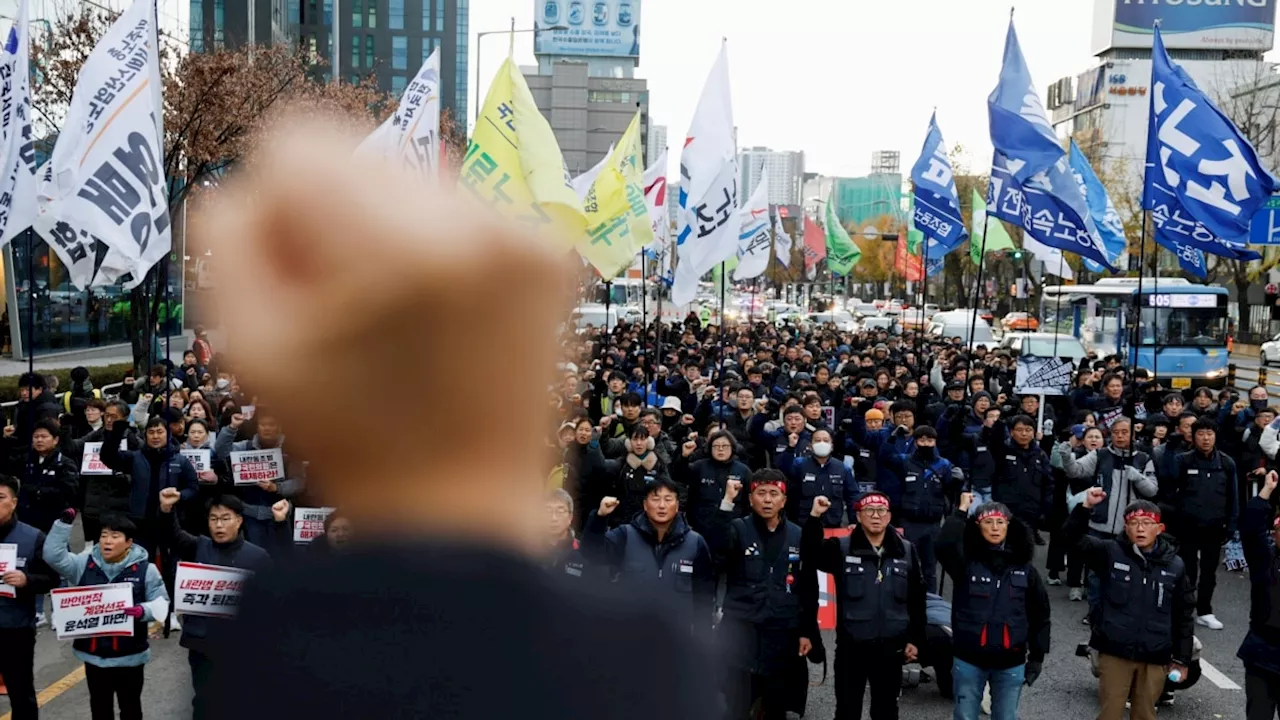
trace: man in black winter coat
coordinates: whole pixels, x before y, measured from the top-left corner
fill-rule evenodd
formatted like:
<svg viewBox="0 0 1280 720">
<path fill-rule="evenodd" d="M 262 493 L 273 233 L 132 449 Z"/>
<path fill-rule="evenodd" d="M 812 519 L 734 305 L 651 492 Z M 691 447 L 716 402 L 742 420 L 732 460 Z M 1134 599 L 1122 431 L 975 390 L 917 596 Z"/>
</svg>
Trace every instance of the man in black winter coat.
<svg viewBox="0 0 1280 720">
<path fill-rule="evenodd" d="M 14 436 L 21 439 L 25 443 L 31 436 L 37 422 L 44 419 L 56 419 L 62 414 L 62 409 L 53 393 L 48 391 L 45 377 L 38 373 L 24 373 L 19 380 L 19 402 L 11 412 L 11 423 L 15 428 Z"/>
<path fill-rule="evenodd" d="M 1197 584 L 1197 624 L 1218 631 L 1224 627 L 1212 612 L 1212 603 L 1222 545 L 1235 533 L 1239 512 L 1237 471 L 1234 459 L 1216 449 L 1217 425 L 1212 419 L 1200 418 L 1193 426 L 1193 449 L 1177 456 L 1175 482 L 1172 492 L 1175 525 L 1173 532 L 1180 544 L 1180 554 L 1186 565 L 1186 574 L 1193 586 Z"/>
</svg>

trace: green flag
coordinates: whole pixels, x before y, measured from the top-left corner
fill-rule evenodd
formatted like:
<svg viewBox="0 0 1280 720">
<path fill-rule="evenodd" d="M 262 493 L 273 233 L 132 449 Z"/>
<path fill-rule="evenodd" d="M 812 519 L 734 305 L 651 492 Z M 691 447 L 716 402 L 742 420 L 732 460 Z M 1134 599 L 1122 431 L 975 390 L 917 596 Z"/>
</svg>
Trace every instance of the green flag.
<svg viewBox="0 0 1280 720">
<path fill-rule="evenodd" d="M 844 276 L 848 276 L 861 259 L 862 253 L 839 222 L 833 203 L 830 197 L 825 208 L 825 227 L 828 267 L 832 272 Z"/>
<path fill-rule="evenodd" d="M 712 270 L 712 283 L 717 293 L 720 287 L 722 271 L 727 272 L 731 272 L 739 265 L 739 259 L 735 254 L 723 263 L 715 265 Z"/>
<path fill-rule="evenodd" d="M 997 219 L 994 224 L 986 224 L 986 202 L 976 189 L 973 189 L 970 237 L 970 253 L 971 261 L 976 265 L 980 264 L 982 250 L 984 225 L 987 232 L 985 252 L 1017 249 L 1001 220 Z"/>
<path fill-rule="evenodd" d="M 913 225 L 908 228 L 906 237 L 907 247 L 907 252 L 911 255 L 919 257 L 922 256 L 924 245 L 924 236 L 923 232 L 915 229 Z M 909 204 L 908 217 L 914 217 L 914 194 L 910 197 Z"/>
</svg>

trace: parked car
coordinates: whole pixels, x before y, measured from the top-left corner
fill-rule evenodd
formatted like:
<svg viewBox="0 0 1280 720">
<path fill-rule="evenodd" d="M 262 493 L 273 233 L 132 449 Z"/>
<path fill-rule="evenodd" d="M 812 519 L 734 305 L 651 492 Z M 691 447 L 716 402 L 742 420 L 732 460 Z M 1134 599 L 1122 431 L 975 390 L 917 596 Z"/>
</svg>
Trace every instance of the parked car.
<svg viewBox="0 0 1280 720">
<path fill-rule="evenodd" d="M 1265 366 L 1275 363 L 1280 362 L 1280 334 L 1278 334 L 1270 340 L 1261 344 L 1260 355 L 1260 363 Z"/>
<path fill-rule="evenodd" d="M 1004 332 L 1036 332 L 1039 328 L 1039 321 L 1031 314 L 1024 312 L 1010 312 L 1000 321 Z"/>
<path fill-rule="evenodd" d="M 1037 357 L 1049 357 L 1070 358 L 1075 368 L 1088 355 L 1080 340 L 1072 335 L 1048 333 L 1035 333 L 1018 332 L 1005 334 L 999 346 L 1019 354 Z"/>
<path fill-rule="evenodd" d="M 887 316 L 866 317 L 861 324 L 864 331 L 874 331 L 883 330 L 891 334 L 902 334 L 903 327 L 895 317 Z"/>
<path fill-rule="evenodd" d="M 880 315 L 881 311 L 880 307 L 871 303 L 860 303 L 850 311 L 860 320 L 867 317 L 872 317 Z"/>
<path fill-rule="evenodd" d="M 589 327 L 602 329 L 607 327 L 611 329 L 617 326 L 619 321 L 619 316 L 617 308 L 611 308 L 607 310 L 603 304 L 584 304 L 577 307 L 573 312 L 572 321 L 577 332 L 582 333 Z"/>
<path fill-rule="evenodd" d="M 994 323 L 994 313 L 988 308 L 980 308 L 977 310 L 979 318 L 985 321 L 990 325 Z"/>
<path fill-rule="evenodd" d="M 841 332 L 855 332 L 858 328 L 858 324 L 853 315 L 846 311 L 842 310 L 836 310 L 831 312 L 815 313 L 811 314 L 808 319 L 811 323 L 818 324 L 833 323 Z"/>
</svg>

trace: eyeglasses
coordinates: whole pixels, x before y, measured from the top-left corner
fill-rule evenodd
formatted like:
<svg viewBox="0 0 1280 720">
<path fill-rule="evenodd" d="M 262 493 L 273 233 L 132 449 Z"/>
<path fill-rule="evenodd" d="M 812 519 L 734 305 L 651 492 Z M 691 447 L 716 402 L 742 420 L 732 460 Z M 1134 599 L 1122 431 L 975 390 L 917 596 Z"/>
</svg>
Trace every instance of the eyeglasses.
<svg viewBox="0 0 1280 720">
<path fill-rule="evenodd" d="M 1005 518 L 991 517 L 982 519 L 979 524 L 983 526 L 992 527 L 1002 527 L 1008 525 L 1008 521 Z"/>
<path fill-rule="evenodd" d="M 724 443 L 715 443 L 710 446 L 714 450 L 732 450 L 732 445 Z"/>
<path fill-rule="evenodd" d="M 211 516 L 208 518 L 210 525 L 223 525 L 232 523 L 235 516 L 231 515 L 220 515 L 216 516 Z"/>
<path fill-rule="evenodd" d="M 1140 519 L 1136 520 L 1126 521 L 1126 527 L 1142 530 L 1147 530 L 1155 527 L 1158 523 L 1145 519 Z"/>
<path fill-rule="evenodd" d="M 569 515 L 569 510 L 561 505 L 556 507 L 548 508 L 547 511 L 550 516 L 557 517 L 561 517 Z"/>
<path fill-rule="evenodd" d="M 864 514 L 870 517 L 881 517 L 889 514 L 890 510 L 888 508 L 878 507 L 872 507 L 870 508 L 864 508 L 858 511 L 859 513 Z"/>
</svg>

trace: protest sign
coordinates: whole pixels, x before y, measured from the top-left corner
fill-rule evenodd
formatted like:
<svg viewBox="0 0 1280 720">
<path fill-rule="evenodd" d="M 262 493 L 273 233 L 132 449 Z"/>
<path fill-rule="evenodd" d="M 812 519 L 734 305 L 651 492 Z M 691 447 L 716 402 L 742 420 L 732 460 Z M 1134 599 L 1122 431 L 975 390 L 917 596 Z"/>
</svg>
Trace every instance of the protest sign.
<svg viewBox="0 0 1280 720">
<path fill-rule="evenodd" d="M 0 577 L 4 574 L 18 569 L 17 558 L 17 543 L 0 543 Z M 0 583 L 0 597 L 16 598 L 16 590 L 11 586 Z"/>
<path fill-rule="evenodd" d="M 324 523 L 328 516 L 335 508 L 296 508 L 294 519 L 294 534 L 293 538 L 295 543 L 309 543 L 316 538 L 324 534 Z"/>
<path fill-rule="evenodd" d="M 252 405 L 243 405 L 240 410 L 241 414 L 246 421 L 252 419 L 256 412 L 256 406 Z"/>
<path fill-rule="evenodd" d="M 230 617 L 236 614 L 244 584 L 253 575 L 252 571 L 229 567 L 186 562 L 179 562 L 175 580 L 175 613 L 216 617 Z"/>
<path fill-rule="evenodd" d="M 832 428 L 836 427 L 835 423 L 836 413 L 835 407 L 831 406 L 821 406 L 821 413 L 825 423 L 828 428 Z"/>
<path fill-rule="evenodd" d="M 188 459 L 197 473 L 211 469 L 211 450 L 207 449 L 183 449 L 179 452 Z"/>
<path fill-rule="evenodd" d="M 84 447 L 80 471 L 82 475 L 111 475 L 112 471 L 101 461 L 100 456 L 102 442 L 85 442 Z"/>
<path fill-rule="evenodd" d="M 53 602 L 53 624 L 59 640 L 66 639 L 96 637 L 131 637 L 134 633 L 134 621 L 123 611 L 133 606 L 133 587 L 129 582 L 112 584 L 52 589 L 51 593 Z"/>
<path fill-rule="evenodd" d="M 284 479 L 284 465 L 282 451 L 279 447 L 265 450 L 239 451 L 231 452 L 231 461 L 234 485 L 255 485 L 262 480 L 275 481 Z"/>
<path fill-rule="evenodd" d="M 1072 363 L 1058 358 L 1044 358 L 1023 356 L 1018 359 L 1015 382 L 1015 392 L 1019 394 L 1065 395 L 1069 391 L 1073 372 Z"/>
</svg>

